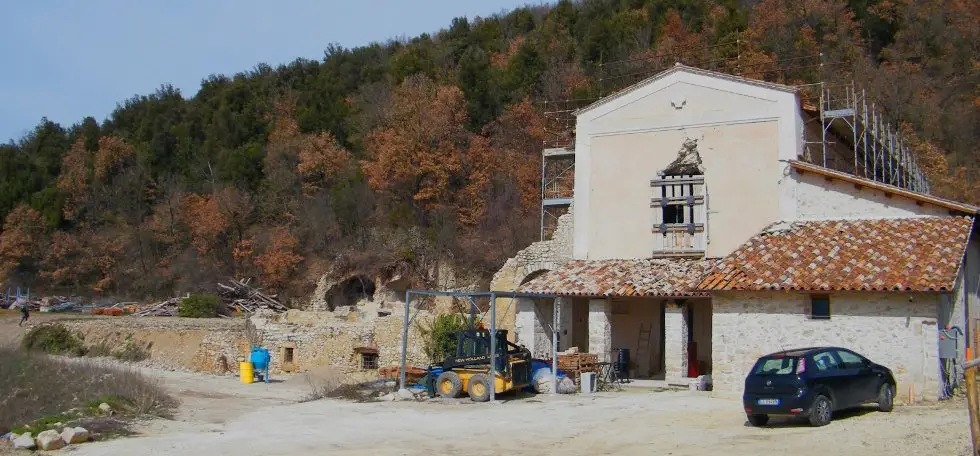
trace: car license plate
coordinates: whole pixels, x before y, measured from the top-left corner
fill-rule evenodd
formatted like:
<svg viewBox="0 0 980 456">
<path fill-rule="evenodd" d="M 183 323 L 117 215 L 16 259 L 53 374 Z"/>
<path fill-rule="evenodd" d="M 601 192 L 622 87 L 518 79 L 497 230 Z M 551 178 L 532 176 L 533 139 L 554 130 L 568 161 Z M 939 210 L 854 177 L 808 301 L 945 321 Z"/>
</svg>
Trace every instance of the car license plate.
<svg viewBox="0 0 980 456">
<path fill-rule="evenodd" d="M 779 405 L 780 402 L 779 399 L 760 399 L 757 401 L 758 405 Z"/>
</svg>

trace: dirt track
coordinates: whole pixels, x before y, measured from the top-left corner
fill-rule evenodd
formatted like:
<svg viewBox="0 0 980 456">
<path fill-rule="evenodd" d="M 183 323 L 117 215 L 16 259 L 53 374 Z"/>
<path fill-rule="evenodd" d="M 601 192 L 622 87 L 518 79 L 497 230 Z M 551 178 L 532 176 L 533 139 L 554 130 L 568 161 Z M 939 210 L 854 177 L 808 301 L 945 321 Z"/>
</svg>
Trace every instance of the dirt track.
<svg viewBox="0 0 980 456">
<path fill-rule="evenodd" d="M 144 436 L 82 446 L 71 452 L 77 455 L 304 455 L 308 454 L 357 455 L 503 454 L 624 455 L 670 454 L 679 456 L 709 454 L 752 455 L 770 451 L 797 455 L 858 454 L 867 455 L 966 454 L 969 433 L 966 409 L 962 403 L 897 408 L 890 415 L 868 409 L 839 414 L 828 427 L 814 428 L 791 422 L 777 422 L 766 428 L 747 427 L 739 401 L 711 397 L 705 393 L 683 392 L 659 393 L 637 390 L 588 396 L 538 396 L 494 404 L 400 403 L 357 404 L 332 400 L 292 403 L 307 392 L 303 381 L 293 381 L 263 385 L 241 385 L 234 378 L 161 371 L 147 373 L 157 377 L 183 401 L 178 421 L 154 421 L 143 425 Z"/>
</svg>

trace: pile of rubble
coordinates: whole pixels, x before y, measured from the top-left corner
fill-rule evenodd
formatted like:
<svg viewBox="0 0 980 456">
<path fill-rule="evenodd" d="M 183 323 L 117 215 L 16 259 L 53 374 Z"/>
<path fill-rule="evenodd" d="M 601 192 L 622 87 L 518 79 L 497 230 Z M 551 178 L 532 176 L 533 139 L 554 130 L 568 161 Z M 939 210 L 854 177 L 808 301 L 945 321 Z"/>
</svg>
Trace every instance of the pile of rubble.
<svg viewBox="0 0 980 456">
<path fill-rule="evenodd" d="M 267 295 L 260 292 L 258 288 L 254 288 L 249 285 L 250 279 L 241 280 L 233 279 L 229 285 L 218 283 L 219 292 L 227 307 L 235 311 L 251 313 L 259 309 L 270 309 L 277 312 L 284 312 L 289 309 L 277 300 L 275 295 Z"/>
<path fill-rule="evenodd" d="M 252 313 L 259 309 L 269 309 L 276 312 L 284 312 L 289 309 L 277 300 L 277 296 L 264 294 L 260 290 L 249 285 L 250 279 L 241 280 L 233 279 L 227 283 L 217 283 L 219 295 L 227 309 L 235 312 Z M 133 316 L 177 316 L 180 302 L 190 296 L 176 297 L 163 301 L 138 307 Z"/>
</svg>

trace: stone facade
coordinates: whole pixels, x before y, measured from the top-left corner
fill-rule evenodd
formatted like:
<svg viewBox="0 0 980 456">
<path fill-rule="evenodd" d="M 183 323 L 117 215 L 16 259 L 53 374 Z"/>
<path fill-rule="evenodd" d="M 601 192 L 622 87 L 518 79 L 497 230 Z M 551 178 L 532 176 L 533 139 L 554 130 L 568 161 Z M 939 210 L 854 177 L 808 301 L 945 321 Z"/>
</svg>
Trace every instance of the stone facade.
<svg viewBox="0 0 980 456">
<path fill-rule="evenodd" d="M 892 369 L 897 381 L 897 398 L 907 401 L 911 392 L 918 399 L 936 400 L 939 392 L 939 372 L 937 322 L 938 295 L 902 293 L 843 293 L 831 295 L 831 318 L 827 320 L 810 319 L 808 295 L 777 292 L 719 292 L 713 297 L 712 377 L 714 390 L 721 394 L 736 396 L 741 394 L 745 377 L 759 356 L 785 349 L 825 345 L 835 345 L 848 348 Z"/>
<path fill-rule="evenodd" d="M 687 326 L 685 312 L 685 307 L 671 300 L 665 303 L 664 328 L 664 356 L 665 378 L 675 381 L 687 375 Z"/>
<path fill-rule="evenodd" d="M 588 322 L 589 334 L 589 352 L 597 354 L 600 362 L 611 362 L 611 345 L 612 335 L 611 331 L 612 305 L 609 299 L 591 299 L 588 304 L 589 314 Z"/>
<path fill-rule="evenodd" d="M 261 339 L 261 344 L 270 350 L 272 357 L 270 369 L 273 374 L 281 372 L 283 358 L 282 347 L 293 347 L 295 372 L 304 372 L 320 366 L 333 366 L 346 371 L 360 371 L 362 359 L 356 349 L 363 347 L 376 348 L 378 356 L 377 363 L 379 367 L 400 365 L 404 304 L 389 316 L 364 319 L 363 315 L 355 309 L 349 309 L 346 317 L 338 316 L 338 311 L 322 312 L 291 310 L 285 313 L 260 312 L 251 317 L 256 332 Z M 427 365 L 429 361 L 422 349 L 422 341 L 417 324 L 429 321 L 433 317 L 429 312 L 421 311 L 409 328 L 408 361 L 409 365 Z"/>
<path fill-rule="evenodd" d="M 558 266 L 572 259 L 573 206 L 559 218 L 557 227 L 551 239 L 547 241 L 536 242 L 524 249 L 508 260 L 492 279 L 489 289 L 497 291 L 510 291 L 514 290 L 531 276 L 541 271 L 553 270 Z M 519 304 L 508 298 L 499 298 L 497 302 L 497 328 L 509 330 L 512 341 L 520 341 L 520 337 L 516 322 Z M 524 335 L 525 340 L 530 340 L 534 337 L 529 333 Z M 534 345 L 524 342 L 519 342 L 530 347 Z M 530 330 L 533 326 L 522 326 Z M 530 310 L 528 306 L 521 307 Z M 550 302 L 548 311 L 550 316 Z"/>
</svg>

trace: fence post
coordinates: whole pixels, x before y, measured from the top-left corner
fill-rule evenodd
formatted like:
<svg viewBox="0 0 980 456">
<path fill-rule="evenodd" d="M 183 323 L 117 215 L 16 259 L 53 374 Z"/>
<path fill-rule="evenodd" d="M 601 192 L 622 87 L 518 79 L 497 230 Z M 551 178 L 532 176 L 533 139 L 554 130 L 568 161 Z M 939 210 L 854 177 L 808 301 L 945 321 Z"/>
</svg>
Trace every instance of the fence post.
<svg viewBox="0 0 980 456">
<path fill-rule="evenodd" d="M 967 394 L 973 450 L 974 455 L 980 455 L 980 415 L 980 411 L 978 403 L 976 377 L 978 365 L 980 365 L 980 360 L 974 360 L 972 359 L 967 361 L 964 366 Z"/>
</svg>

